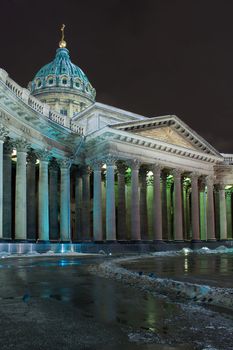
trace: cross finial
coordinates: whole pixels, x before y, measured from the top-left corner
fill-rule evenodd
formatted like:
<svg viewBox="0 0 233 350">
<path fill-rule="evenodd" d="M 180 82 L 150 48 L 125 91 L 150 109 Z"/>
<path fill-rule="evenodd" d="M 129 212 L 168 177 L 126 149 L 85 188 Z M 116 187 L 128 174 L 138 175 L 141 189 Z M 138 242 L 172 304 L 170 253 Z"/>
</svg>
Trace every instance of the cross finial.
<svg viewBox="0 0 233 350">
<path fill-rule="evenodd" d="M 66 48 L 66 41 L 64 39 L 64 34 L 65 24 L 62 24 L 61 30 L 62 34 L 61 41 L 59 43 L 59 47 L 62 48 Z"/>
</svg>

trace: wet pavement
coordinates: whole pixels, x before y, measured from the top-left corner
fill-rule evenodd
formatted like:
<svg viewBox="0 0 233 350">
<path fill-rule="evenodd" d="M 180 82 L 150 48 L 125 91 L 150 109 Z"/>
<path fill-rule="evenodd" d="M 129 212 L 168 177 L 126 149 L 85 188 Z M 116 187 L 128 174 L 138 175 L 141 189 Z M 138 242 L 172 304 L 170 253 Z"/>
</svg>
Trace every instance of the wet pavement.
<svg viewBox="0 0 233 350">
<path fill-rule="evenodd" d="M 179 256 L 169 256 L 169 258 L 165 256 L 156 256 L 139 260 L 131 261 L 121 265 L 132 271 L 140 271 L 147 274 L 154 273 L 160 277 L 164 278 L 168 277 L 176 280 L 201 284 L 206 284 L 211 286 L 227 288 L 233 288 L 233 253 L 199 254 L 194 252 L 186 255 L 181 253 Z"/>
<path fill-rule="evenodd" d="M 115 281 L 93 275 L 88 272 L 88 265 L 100 263 L 104 258 L 77 257 L 73 258 L 68 257 L 1 259 L 0 264 L 0 350 L 17 349 L 39 349 L 91 349 L 95 350 L 102 349 L 141 349 L 159 349 L 163 350 L 182 349 L 188 350 L 197 349 L 219 349 L 230 350 L 233 333 L 233 324 L 232 315 L 209 310 L 189 304 L 181 304 L 169 301 L 162 296 L 157 298 L 147 293 L 143 293 L 132 287 L 123 285 Z"/>
</svg>

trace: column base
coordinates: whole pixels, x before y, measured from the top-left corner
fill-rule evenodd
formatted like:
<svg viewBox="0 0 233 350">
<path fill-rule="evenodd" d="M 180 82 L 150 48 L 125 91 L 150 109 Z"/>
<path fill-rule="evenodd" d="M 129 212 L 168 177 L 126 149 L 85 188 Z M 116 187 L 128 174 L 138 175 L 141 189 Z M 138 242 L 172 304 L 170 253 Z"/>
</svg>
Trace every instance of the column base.
<svg viewBox="0 0 233 350">
<path fill-rule="evenodd" d="M 26 243 L 29 241 L 25 238 L 26 239 L 15 238 L 13 241 L 13 242 L 18 243 Z"/>
<path fill-rule="evenodd" d="M 216 238 L 211 238 L 206 240 L 208 241 L 206 242 L 216 242 L 217 241 Z"/>
<path fill-rule="evenodd" d="M 117 240 L 105 240 L 107 241 L 103 241 L 108 244 L 111 243 L 115 243 L 113 244 L 117 243 Z"/>
<path fill-rule="evenodd" d="M 177 243 L 184 243 L 184 240 L 182 239 L 174 239 L 174 242 Z"/>
<path fill-rule="evenodd" d="M 198 243 L 203 242 L 199 239 L 193 239 L 192 238 L 191 243 Z"/>
<path fill-rule="evenodd" d="M 40 244 L 43 243 L 41 244 L 47 243 L 47 244 L 51 242 L 48 240 L 41 240 L 39 239 L 35 242 Z"/>
<path fill-rule="evenodd" d="M 104 242 L 104 240 L 94 240 L 93 243 L 98 244 L 103 244 Z"/>
<path fill-rule="evenodd" d="M 153 243 L 157 243 L 162 244 L 160 243 L 165 244 L 165 242 L 161 239 L 155 239 L 154 238 Z"/>
<path fill-rule="evenodd" d="M 141 239 L 137 239 L 133 240 L 133 239 L 129 241 L 129 243 L 134 244 L 136 243 L 141 244 L 142 242 L 142 240 Z"/>
<path fill-rule="evenodd" d="M 0 238 L 0 243 L 6 243 L 14 241 L 10 238 L 6 238 L 2 237 L 4 238 Z"/>
</svg>

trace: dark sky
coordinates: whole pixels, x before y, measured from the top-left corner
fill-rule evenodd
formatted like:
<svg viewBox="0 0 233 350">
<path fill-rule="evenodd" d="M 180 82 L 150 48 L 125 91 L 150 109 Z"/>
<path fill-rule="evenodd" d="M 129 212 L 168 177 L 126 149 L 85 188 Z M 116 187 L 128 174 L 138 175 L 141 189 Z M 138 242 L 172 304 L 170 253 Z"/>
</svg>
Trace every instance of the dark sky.
<svg viewBox="0 0 233 350">
<path fill-rule="evenodd" d="M 4 68 L 15 81 L 24 87 L 31 80 L 39 68 L 53 59 L 60 37 L 60 27 L 62 23 L 66 24 L 65 38 L 68 44 L 72 60 L 82 68 L 97 91 L 97 101 L 108 104 L 147 116 L 156 116 L 170 114 L 177 115 L 221 152 L 233 153 L 233 0 L 227 0 L 71 0 L 58 1 L 51 0 L 1 0 L 1 19 L 0 23 L 1 35 L 0 67 Z"/>
</svg>

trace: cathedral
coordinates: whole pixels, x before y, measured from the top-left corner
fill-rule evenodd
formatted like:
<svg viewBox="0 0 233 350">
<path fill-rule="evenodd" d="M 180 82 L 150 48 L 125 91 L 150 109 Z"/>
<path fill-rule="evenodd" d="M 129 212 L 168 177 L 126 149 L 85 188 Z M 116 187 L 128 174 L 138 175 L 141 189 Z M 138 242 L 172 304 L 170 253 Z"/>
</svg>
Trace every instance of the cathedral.
<svg viewBox="0 0 233 350">
<path fill-rule="evenodd" d="M 26 88 L 19 86 L 4 69 L 0 70 L 0 242 L 148 242 L 194 242 L 224 240 L 232 240 L 232 209 L 233 155 L 220 153 L 178 117 L 174 115 L 168 115 L 150 118 L 107 105 L 96 102 L 96 92 L 83 71 L 71 61 L 64 37 L 64 25 L 61 40 L 53 60 L 41 68 Z"/>
</svg>

